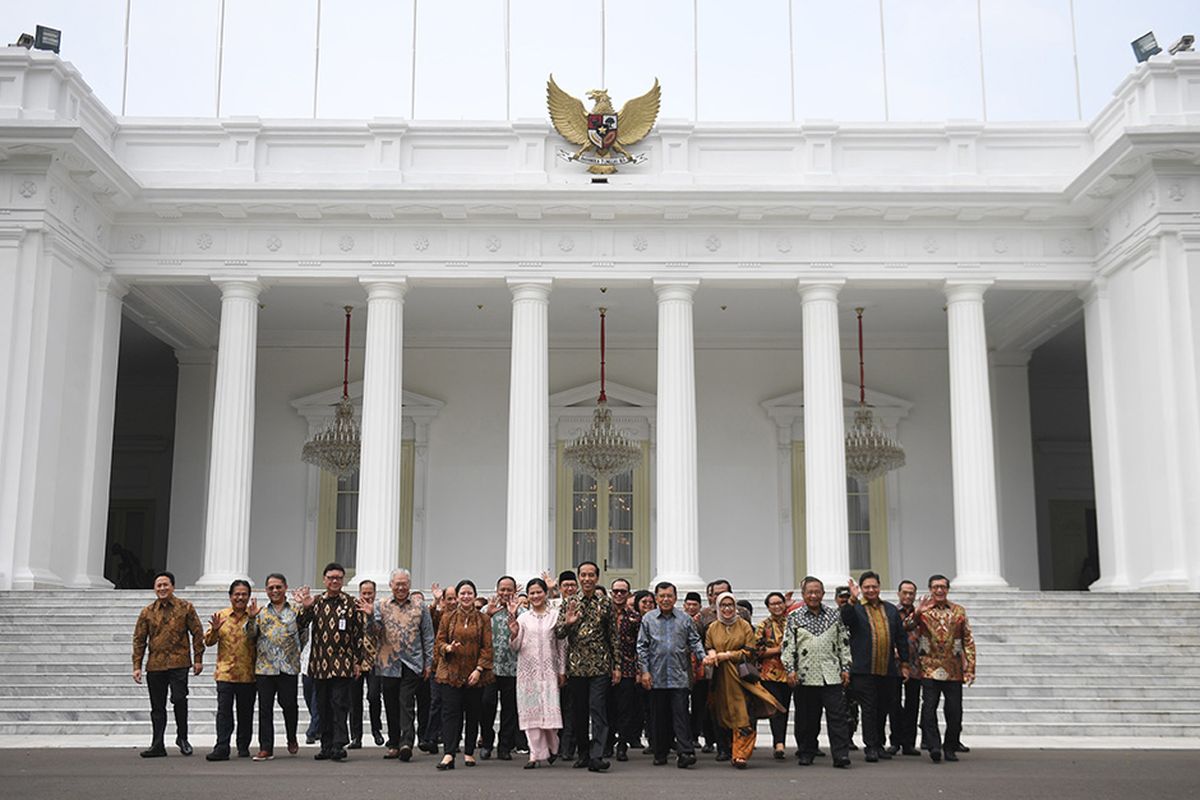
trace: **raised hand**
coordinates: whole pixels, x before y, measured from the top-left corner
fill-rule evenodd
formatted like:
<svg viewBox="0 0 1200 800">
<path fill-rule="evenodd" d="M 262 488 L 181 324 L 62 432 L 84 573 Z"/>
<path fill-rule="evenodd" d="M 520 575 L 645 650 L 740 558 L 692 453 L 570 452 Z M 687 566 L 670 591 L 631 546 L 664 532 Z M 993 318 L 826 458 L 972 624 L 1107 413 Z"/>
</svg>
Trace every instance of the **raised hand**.
<svg viewBox="0 0 1200 800">
<path fill-rule="evenodd" d="M 258 604 L 256 598 L 252 596 L 246 609 L 247 613 L 250 617 L 256 617 L 261 609 Z"/>
<path fill-rule="evenodd" d="M 215 633 L 221 628 L 224 622 L 224 618 L 220 612 L 215 612 L 210 619 L 211 630 Z"/>
<path fill-rule="evenodd" d="M 556 580 L 548 570 L 544 570 L 541 574 L 542 580 L 547 584 L 548 590 L 553 590 L 557 584 Z"/>
<path fill-rule="evenodd" d="M 507 603 L 507 609 L 511 622 L 511 620 L 515 620 L 520 607 L 520 604 L 515 596 Z"/>
<path fill-rule="evenodd" d="M 922 596 L 915 610 L 916 614 L 920 615 L 933 608 L 935 604 L 935 601 L 929 594 Z"/>
<path fill-rule="evenodd" d="M 848 579 L 848 585 L 851 595 L 851 600 L 853 601 L 858 599 L 860 595 L 860 588 L 855 580 L 852 577 Z"/>
<path fill-rule="evenodd" d="M 443 596 L 444 591 L 438 582 L 433 582 L 431 588 L 431 597 L 436 602 L 440 602 Z"/>
<path fill-rule="evenodd" d="M 581 618 L 581 612 L 576 600 L 573 597 L 567 604 L 564 617 L 564 622 L 568 625 L 573 625 L 579 622 Z"/>
<path fill-rule="evenodd" d="M 369 601 L 365 598 L 360 597 L 355 599 L 355 604 L 358 611 L 371 616 L 374 612 L 374 606 L 373 602 Z"/>
</svg>

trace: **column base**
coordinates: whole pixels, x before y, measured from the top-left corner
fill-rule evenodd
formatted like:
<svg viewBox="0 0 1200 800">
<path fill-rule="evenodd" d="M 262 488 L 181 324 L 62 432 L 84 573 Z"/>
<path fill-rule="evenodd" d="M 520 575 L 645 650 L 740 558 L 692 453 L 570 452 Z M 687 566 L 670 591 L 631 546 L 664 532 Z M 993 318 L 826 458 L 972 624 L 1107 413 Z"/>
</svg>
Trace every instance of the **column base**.
<svg viewBox="0 0 1200 800">
<path fill-rule="evenodd" d="M 677 594 L 681 597 L 687 591 L 697 591 L 704 592 L 707 582 L 697 573 L 662 573 L 655 576 L 648 588 L 653 591 L 654 586 L 661 582 L 670 582 L 676 586 Z"/>
<path fill-rule="evenodd" d="M 1013 589 L 1000 575 L 982 574 L 967 574 L 954 577 L 951 584 L 952 589 Z"/>
<path fill-rule="evenodd" d="M 101 575 L 81 574 L 77 575 L 64 585 L 68 588 L 93 589 L 111 589 L 115 588 L 113 583 L 108 580 Z"/>
<path fill-rule="evenodd" d="M 1121 575 L 1112 577 L 1102 577 L 1089 585 L 1088 590 L 1092 592 L 1120 592 L 1133 591 L 1133 587 L 1125 576 Z"/>
<path fill-rule="evenodd" d="M 1186 573 L 1181 570 L 1170 570 L 1152 573 L 1140 581 L 1136 588 L 1145 591 L 1157 591 L 1162 592 L 1189 591 L 1189 583 Z"/>
<path fill-rule="evenodd" d="M 46 588 L 61 588 L 65 585 L 63 579 L 51 571 L 38 568 L 29 568 L 31 569 L 20 570 L 14 573 L 12 583 L 12 590 L 30 590 Z"/>
</svg>

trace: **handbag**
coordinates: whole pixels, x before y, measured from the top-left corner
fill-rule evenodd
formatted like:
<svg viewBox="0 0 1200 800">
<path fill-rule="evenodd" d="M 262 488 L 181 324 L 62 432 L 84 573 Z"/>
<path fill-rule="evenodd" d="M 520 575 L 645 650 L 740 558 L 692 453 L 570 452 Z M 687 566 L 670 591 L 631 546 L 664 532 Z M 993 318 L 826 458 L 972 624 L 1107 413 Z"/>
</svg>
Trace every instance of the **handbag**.
<svg viewBox="0 0 1200 800">
<path fill-rule="evenodd" d="M 743 661 L 737 665 L 737 670 L 738 676 L 741 680 L 752 683 L 758 683 L 761 677 L 758 666 L 750 661 Z"/>
</svg>

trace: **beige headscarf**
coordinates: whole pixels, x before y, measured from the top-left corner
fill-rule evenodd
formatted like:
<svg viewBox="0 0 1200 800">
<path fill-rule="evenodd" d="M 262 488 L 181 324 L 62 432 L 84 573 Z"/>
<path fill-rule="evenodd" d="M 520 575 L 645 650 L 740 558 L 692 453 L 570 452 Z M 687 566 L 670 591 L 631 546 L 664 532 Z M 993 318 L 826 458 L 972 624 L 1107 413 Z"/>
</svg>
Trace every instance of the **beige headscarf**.
<svg viewBox="0 0 1200 800">
<path fill-rule="evenodd" d="M 736 599 L 732 592 L 723 592 L 716 598 L 717 616 L 717 620 L 727 626 L 732 626 L 741 618 L 736 603 Z M 721 610 L 721 603 L 724 598 L 728 598 L 734 601 L 734 606 L 732 618 L 728 620 L 725 619 Z"/>
</svg>

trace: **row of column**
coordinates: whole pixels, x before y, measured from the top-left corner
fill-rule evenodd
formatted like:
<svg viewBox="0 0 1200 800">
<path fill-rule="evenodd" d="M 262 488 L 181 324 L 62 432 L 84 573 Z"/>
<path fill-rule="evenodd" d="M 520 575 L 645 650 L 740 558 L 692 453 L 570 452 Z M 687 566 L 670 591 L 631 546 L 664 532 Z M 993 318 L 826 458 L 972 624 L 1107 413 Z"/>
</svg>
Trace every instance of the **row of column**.
<svg viewBox="0 0 1200 800">
<path fill-rule="evenodd" d="M 951 401 L 953 481 L 957 586 L 1002 587 L 987 354 L 982 301 L 988 281 L 946 283 Z M 223 586 L 248 572 L 258 296 L 262 286 L 255 280 L 223 280 L 220 330 L 202 585 Z M 701 585 L 697 488 L 697 442 L 692 300 L 700 281 L 692 279 L 653 280 L 658 302 L 656 578 L 689 588 Z M 551 279 L 520 278 L 508 282 L 513 297 L 505 571 L 521 579 L 538 574 L 550 564 L 549 494 L 549 401 L 548 318 Z M 810 573 L 832 585 L 843 581 L 849 570 L 841 358 L 838 322 L 838 297 L 843 281 L 800 282 L 802 312 L 807 562 Z M 368 293 L 356 575 L 384 582 L 397 564 L 402 421 L 403 302 L 407 286 L 403 279 L 362 280 Z"/>
</svg>

